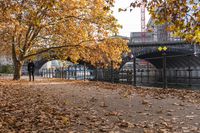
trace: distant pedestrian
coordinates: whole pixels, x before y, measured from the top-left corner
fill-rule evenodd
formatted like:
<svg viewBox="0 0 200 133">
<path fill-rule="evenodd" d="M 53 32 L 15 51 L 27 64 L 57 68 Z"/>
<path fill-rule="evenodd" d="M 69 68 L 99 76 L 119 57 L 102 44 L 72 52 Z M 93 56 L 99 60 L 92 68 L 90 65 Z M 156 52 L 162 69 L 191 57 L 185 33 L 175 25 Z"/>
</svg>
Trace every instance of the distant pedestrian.
<svg viewBox="0 0 200 133">
<path fill-rule="evenodd" d="M 32 60 L 29 60 L 28 67 L 29 81 L 31 81 L 31 76 L 33 81 L 34 81 L 34 74 L 35 66 Z"/>
</svg>

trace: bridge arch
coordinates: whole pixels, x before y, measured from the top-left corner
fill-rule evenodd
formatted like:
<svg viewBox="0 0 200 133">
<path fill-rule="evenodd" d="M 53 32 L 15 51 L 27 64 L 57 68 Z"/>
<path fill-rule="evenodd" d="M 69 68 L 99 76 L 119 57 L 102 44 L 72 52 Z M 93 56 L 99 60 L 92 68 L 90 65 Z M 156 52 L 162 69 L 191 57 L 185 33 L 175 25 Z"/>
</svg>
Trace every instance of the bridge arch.
<svg viewBox="0 0 200 133">
<path fill-rule="evenodd" d="M 196 56 L 193 54 L 193 50 L 184 48 L 170 47 L 169 46 L 166 52 L 167 60 L 167 68 L 171 69 L 176 68 L 186 68 L 190 66 L 191 67 L 199 67 L 200 65 L 200 57 Z M 143 59 L 148 62 L 152 64 L 154 66 L 159 69 L 162 68 L 162 53 L 157 50 L 157 47 L 148 47 L 140 50 L 137 50 L 137 52 L 133 53 L 134 56 L 139 59 Z M 121 66 L 125 65 L 128 61 L 129 62 L 134 59 L 128 56 L 124 58 Z"/>
<path fill-rule="evenodd" d="M 51 57 L 53 58 L 41 58 L 37 60 L 34 62 L 35 66 L 35 73 L 38 74 L 39 74 L 39 70 L 41 69 L 43 65 L 50 61 L 56 60 L 60 60 L 61 62 L 61 59 L 60 59 L 56 57 Z M 90 69 L 94 68 L 95 67 L 90 64 L 90 63 L 80 60 L 78 62 L 79 65 L 86 65 L 86 67 Z M 65 60 L 62 61 L 66 61 L 73 62 L 69 59 L 67 59 Z"/>
</svg>

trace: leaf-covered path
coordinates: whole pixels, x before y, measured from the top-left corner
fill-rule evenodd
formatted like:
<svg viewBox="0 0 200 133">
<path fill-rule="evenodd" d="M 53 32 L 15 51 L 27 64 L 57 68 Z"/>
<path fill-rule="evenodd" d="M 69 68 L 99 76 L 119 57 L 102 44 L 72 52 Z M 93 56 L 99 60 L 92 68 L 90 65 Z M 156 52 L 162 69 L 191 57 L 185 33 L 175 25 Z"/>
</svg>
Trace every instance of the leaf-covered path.
<svg viewBox="0 0 200 133">
<path fill-rule="evenodd" d="M 152 88 L 133 88 L 132 86 L 97 82 L 83 81 L 71 81 L 49 80 L 39 80 L 33 83 L 25 81 L 12 81 L 8 79 L 0 80 L 0 133 L 6 133 L 10 132 L 17 133 L 50 133 L 59 132 L 57 133 L 68 132 L 72 133 L 79 132 L 92 132 L 96 133 L 100 132 L 121 133 L 125 132 L 152 133 L 156 132 L 161 133 L 175 132 L 180 133 L 184 132 L 193 133 L 200 133 L 200 91 L 194 91 L 185 90 L 165 89 L 167 90 Z"/>
</svg>

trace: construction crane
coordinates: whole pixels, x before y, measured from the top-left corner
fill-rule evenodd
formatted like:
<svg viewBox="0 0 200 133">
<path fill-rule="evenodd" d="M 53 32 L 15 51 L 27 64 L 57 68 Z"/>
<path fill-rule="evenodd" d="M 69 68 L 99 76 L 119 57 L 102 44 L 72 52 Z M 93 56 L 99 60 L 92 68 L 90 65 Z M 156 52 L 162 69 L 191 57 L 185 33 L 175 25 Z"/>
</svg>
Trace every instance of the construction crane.
<svg viewBox="0 0 200 133">
<path fill-rule="evenodd" d="M 141 7 L 140 5 L 141 11 L 141 34 L 142 42 L 145 42 L 145 34 L 146 30 L 145 21 L 145 5 L 146 3 L 142 0 L 141 1 Z"/>
</svg>

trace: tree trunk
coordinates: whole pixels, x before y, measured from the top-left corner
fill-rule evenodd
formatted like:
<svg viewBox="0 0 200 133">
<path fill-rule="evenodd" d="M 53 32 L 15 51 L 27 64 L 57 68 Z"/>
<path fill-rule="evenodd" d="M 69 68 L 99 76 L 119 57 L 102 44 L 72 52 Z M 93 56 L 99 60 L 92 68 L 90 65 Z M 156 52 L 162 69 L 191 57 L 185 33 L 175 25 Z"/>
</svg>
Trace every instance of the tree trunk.
<svg viewBox="0 0 200 133">
<path fill-rule="evenodd" d="M 22 66 L 22 62 L 18 61 L 15 61 L 14 64 L 14 71 L 13 80 L 20 80 L 21 76 Z"/>
<path fill-rule="evenodd" d="M 13 35 L 12 40 L 12 56 L 14 68 L 14 71 L 13 80 L 20 80 L 21 76 L 21 73 L 23 62 L 21 59 L 21 58 L 18 57 L 22 57 L 22 53 L 21 55 L 17 57 L 15 45 L 15 38 Z"/>
</svg>

